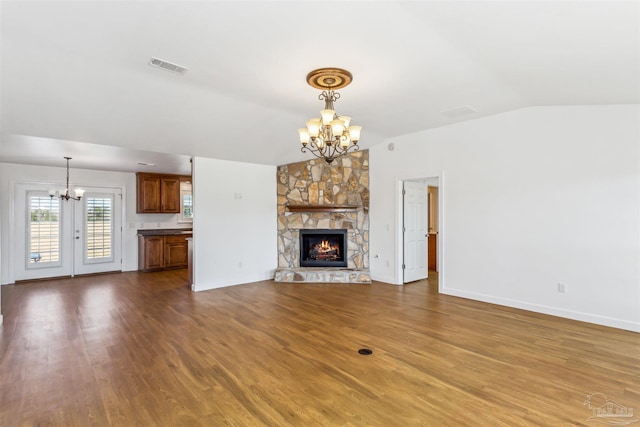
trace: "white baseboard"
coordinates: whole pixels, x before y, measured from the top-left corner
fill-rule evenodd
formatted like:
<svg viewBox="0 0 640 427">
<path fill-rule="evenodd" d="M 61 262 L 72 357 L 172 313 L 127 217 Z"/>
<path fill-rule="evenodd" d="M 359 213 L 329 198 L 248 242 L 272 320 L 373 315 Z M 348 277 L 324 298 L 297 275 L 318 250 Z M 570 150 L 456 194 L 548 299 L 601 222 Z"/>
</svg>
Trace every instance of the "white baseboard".
<svg viewBox="0 0 640 427">
<path fill-rule="evenodd" d="M 462 290 L 446 288 L 447 289 L 441 289 L 441 293 L 448 295 L 510 307 L 575 320 L 636 332 L 640 332 L 640 322 L 634 322 L 622 319 L 618 319 L 594 314 L 563 309 L 561 308 L 532 303 L 470 292 Z"/>
</svg>

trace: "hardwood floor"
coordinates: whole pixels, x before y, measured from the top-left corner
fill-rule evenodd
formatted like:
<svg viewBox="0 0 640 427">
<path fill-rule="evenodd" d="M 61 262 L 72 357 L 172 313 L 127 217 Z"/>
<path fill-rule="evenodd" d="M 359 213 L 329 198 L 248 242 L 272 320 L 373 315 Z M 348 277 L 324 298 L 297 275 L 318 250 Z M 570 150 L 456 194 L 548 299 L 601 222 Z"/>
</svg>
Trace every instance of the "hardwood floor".
<svg viewBox="0 0 640 427">
<path fill-rule="evenodd" d="M 600 392 L 618 404 L 634 410 L 636 420 L 640 411 L 640 334 L 437 294 L 435 279 L 399 287 L 375 282 L 371 285 L 274 283 L 267 281 L 192 294 L 187 286 L 186 269 L 154 273 L 123 273 L 47 281 L 1 287 L 4 321 L 0 336 L 0 426 L 216 426 L 220 425 L 243 426 L 515 426 L 602 425 L 584 403 L 588 394 Z M 372 356 L 359 355 L 358 348 L 372 348 Z M 601 396 L 593 395 L 592 407 L 605 402 Z"/>
</svg>

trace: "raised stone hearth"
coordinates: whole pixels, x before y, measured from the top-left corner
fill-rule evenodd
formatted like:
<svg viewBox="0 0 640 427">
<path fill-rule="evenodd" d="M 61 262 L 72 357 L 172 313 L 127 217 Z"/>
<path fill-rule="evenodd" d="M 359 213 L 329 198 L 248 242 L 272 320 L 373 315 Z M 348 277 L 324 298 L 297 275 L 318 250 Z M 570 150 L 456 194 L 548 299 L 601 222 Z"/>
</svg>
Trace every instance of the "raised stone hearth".
<svg viewBox="0 0 640 427">
<path fill-rule="evenodd" d="M 284 269 L 277 269 L 275 275 L 275 282 L 306 283 L 371 283 L 370 275 L 368 271 L 360 270 L 332 268 L 328 269 L 318 268 L 295 268 L 291 269 L 288 268 Z"/>
<path fill-rule="evenodd" d="M 337 159 L 330 165 L 323 160 L 317 159 L 280 166 L 277 170 L 278 214 L 278 268 L 275 275 L 275 281 L 297 282 L 370 283 L 369 266 L 369 165 L 368 150 L 363 150 Z M 341 267 L 330 268 L 320 267 L 300 268 L 300 233 L 302 229 L 314 230 L 319 229 L 344 229 L 347 233 L 347 268 Z"/>
</svg>

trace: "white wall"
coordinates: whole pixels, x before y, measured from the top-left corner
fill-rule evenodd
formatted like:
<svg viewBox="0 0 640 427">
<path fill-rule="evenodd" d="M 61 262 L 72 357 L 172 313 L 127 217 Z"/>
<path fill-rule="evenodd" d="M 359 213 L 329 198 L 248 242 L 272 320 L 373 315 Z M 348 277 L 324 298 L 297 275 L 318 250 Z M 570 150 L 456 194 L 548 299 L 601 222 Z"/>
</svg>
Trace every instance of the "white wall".
<svg viewBox="0 0 640 427">
<path fill-rule="evenodd" d="M 2 228 L 3 219 L 5 218 L 5 213 L 0 207 L 0 286 L 2 283 L 1 278 L 4 273 L 5 269 L 2 264 L 2 243 L 1 245 L 3 235 Z M 0 288 L 0 325 L 4 324 L 3 323 L 3 319 L 2 298 L 2 293 Z M 4 199 L 1 197 L 4 191 L 1 189 L 4 187 L 0 187 L 0 203 L 4 204 Z M 4 164 L 0 163 L 0 176 L 2 175 L 3 165 Z"/>
<path fill-rule="evenodd" d="M 398 182 L 405 178 L 441 176 L 441 292 L 640 332 L 640 108 L 636 105 L 572 106 L 528 108 L 391 139 L 371 149 L 371 253 L 381 255 L 372 259 L 371 272 L 375 280 L 397 283 L 398 249 Z M 558 293 L 557 282 L 567 283 L 567 294 Z M 395 151 L 387 151 L 388 142 L 395 142 Z"/>
<path fill-rule="evenodd" d="M 272 279 L 277 263 L 277 228 L 276 167 L 203 158 L 194 158 L 193 165 L 194 217 L 193 229 L 194 269 L 194 290 L 198 291 L 268 279 Z"/>
<path fill-rule="evenodd" d="M 123 271 L 137 270 L 137 230 L 141 228 L 168 228 L 191 227 L 191 224 L 181 224 L 177 223 L 179 215 L 173 214 L 136 214 L 136 179 L 134 173 L 112 172 L 77 169 L 72 167 L 70 171 L 71 184 L 81 187 L 86 186 L 124 187 L 125 191 L 125 214 L 123 240 Z M 13 268 L 9 268 L 10 257 L 15 262 L 22 262 L 22 258 L 7 256 L 11 251 L 11 239 L 14 238 L 10 228 L 10 221 L 13 205 L 11 200 L 12 188 L 12 183 L 21 182 L 38 182 L 50 184 L 56 188 L 64 188 L 66 177 L 66 168 L 48 167 L 2 163 L 0 167 L 0 216 L 1 220 L 0 225 L 0 252 L 3 256 L 0 260 L 0 282 L 4 284 L 13 283 L 14 279 L 12 274 Z"/>
</svg>

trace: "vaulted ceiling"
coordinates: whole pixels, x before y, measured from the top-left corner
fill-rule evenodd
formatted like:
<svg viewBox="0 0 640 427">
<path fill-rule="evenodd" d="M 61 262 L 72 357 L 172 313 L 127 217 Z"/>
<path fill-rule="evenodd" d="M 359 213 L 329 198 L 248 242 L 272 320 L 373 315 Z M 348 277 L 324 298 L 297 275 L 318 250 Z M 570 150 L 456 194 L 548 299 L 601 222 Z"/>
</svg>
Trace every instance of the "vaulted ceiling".
<svg viewBox="0 0 640 427">
<path fill-rule="evenodd" d="M 0 7 L 0 79 L 1 161 L 63 165 L 62 155 L 70 155 L 79 160 L 73 166 L 112 170 L 148 170 L 137 161 L 161 162 L 160 168 L 181 172 L 190 155 L 274 165 L 310 158 L 300 152 L 296 130 L 323 107 L 316 90 L 306 84 L 305 75 L 313 69 L 330 66 L 351 70 L 354 82 L 342 91 L 335 110 L 363 126 L 361 144 L 364 149 L 394 136 L 529 106 L 640 103 L 640 10 L 638 1 L 433 1 L 320 2 L 312 1 L 50 1 L 3 1 Z M 186 66 L 189 70 L 183 77 L 147 65 L 152 56 Z"/>
</svg>

